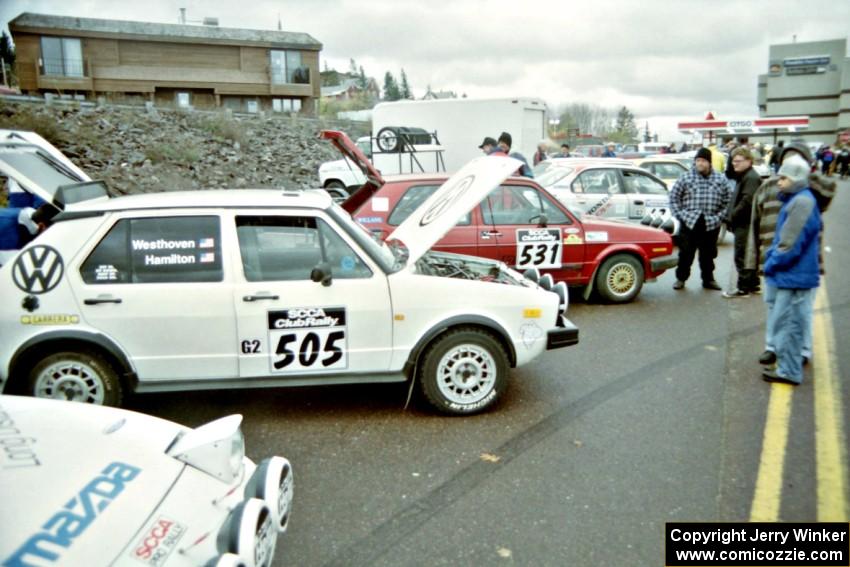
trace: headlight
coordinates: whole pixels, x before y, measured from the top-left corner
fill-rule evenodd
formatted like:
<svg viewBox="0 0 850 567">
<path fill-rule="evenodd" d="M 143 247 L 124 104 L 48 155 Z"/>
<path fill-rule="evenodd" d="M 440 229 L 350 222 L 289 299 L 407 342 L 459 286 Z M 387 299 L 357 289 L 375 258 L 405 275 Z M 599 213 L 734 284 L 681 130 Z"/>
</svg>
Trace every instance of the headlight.
<svg viewBox="0 0 850 567">
<path fill-rule="evenodd" d="M 242 502 L 231 511 L 218 534 L 216 543 L 219 553 L 226 554 L 235 554 L 242 558 L 248 567 L 268 567 L 273 559 L 274 551 L 277 537 L 272 513 L 264 502 L 256 498 L 252 498 Z"/>
<path fill-rule="evenodd" d="M 544 274 L 540 279 L 538 283 L 544 289 L 549 290 L 553 289 L 554 281 L 552 277 L 551 274 Z"/>
<path fill-rule="evenodd" d="M 274 456 L 263 460 L 257 467 L 245 487 L 245 498 L 261 498 L 269 507 L 274 517 L 276 527 L 279 532 L 285 531 L 287 527 L 291 509 L 294 490 L 294 480 L 291 466 L 288 460 L 282 457 Z"/>
<path fill-rule="evenodd" d="M 534 282 L 534 283 L 538 283 L 540 279 L 540 271 L 536 268 L 529 268 L 524 271 L 523 274 L 524 277 Z"/>
<path fill-rule="evenodd" d="M 243 416 L 236 414 L 213 421 L 176 438 L 166 453 L 171 456 L 228 483 L 239 477 L 242 472 L 244 453 L 244 440 L 240 426 Z"/>
<path fill-rule="evenodd" d="M 561 313 L 566 313 L 569 303 L 568 290 L 566 284 L 563 282 L 559 282 L 555 284 L 551 291 L 555 292 L 559 297 L 559 308 Z"/>
</svg>

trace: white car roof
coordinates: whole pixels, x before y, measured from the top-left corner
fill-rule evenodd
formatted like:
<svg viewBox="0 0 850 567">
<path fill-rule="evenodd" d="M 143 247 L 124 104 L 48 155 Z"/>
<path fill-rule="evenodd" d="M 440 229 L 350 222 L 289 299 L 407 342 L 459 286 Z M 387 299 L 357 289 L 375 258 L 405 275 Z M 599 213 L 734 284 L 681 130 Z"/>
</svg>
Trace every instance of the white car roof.
<svg viewBox="0 0 850 567">
<path fill-rule="evenodd" d="M 89 201 L 70 205 L 65 210 L 69 212 L 107 212 L 134 209 L 168 209 L 208 207 L 214 208 L 265 207 L 275 208 L 290 207 L 326 209 L 332 205 L 332 198 L 323 190 L 288 191 L 277 189 L 231 189 L 221 190 L 178 191 L 129 195 L 101 201 Z"/>
</svg>

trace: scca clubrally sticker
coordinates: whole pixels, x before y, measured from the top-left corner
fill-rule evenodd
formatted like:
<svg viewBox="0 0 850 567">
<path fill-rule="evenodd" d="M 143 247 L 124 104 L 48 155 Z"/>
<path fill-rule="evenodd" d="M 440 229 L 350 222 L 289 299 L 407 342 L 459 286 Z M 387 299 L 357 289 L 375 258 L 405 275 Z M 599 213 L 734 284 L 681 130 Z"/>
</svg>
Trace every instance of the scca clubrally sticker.
<svg viewBox="0 0 850 567">
<path fill-rule="evenodd" d="M 299 307 L 281 310 L 269 311 L 268 316 L 269 343 L 271 347 L 270 362 L 272 373 L 297 373 L 320 372 L 347 368 L 347 340 L 346 311 L 344 307 Z"/>
</svg>

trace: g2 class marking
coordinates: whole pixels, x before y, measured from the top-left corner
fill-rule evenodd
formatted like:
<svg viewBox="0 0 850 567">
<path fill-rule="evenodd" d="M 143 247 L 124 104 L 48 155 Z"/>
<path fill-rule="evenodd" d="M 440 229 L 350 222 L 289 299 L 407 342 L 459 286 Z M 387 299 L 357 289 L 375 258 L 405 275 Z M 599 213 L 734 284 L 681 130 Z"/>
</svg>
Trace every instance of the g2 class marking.
<svg viewBox="0 0 850 567">
<path fill-rule="evenodd" d="M 113 462 L 103 469 L 101 473 L 87 484 L 58 512 L 42 525 L 42 530 L 31 537 L 1 564 L 5 567 L 13 567 L 33 565 L 33 560 L 55 562 L 60 559 L 61 548 L 68 549 L 76 538 L 82 535 L 94 521 L 108 506 L 115 499 L 124 491 L 126 484 L 134 479 L 141 472 L 140 468 L 120 462 Z"/>
</svg>

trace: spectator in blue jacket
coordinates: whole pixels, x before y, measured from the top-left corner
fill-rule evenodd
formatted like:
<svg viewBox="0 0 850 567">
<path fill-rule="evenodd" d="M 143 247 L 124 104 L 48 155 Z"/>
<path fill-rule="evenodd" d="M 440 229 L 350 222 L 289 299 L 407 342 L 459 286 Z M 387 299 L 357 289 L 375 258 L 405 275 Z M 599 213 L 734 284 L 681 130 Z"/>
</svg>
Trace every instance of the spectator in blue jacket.
<svg viewBox="0 0 850 567">
<path fill-rule="evenodd" d="M 602 157 L 609 158 L 616 158 L 615 148 L 615 144 L 611 143 L 610 142 L 607 146 L 606 150 L 603 152 Z"/>
<path fill-rule="evenodd" d="M 815 198 L 808 185 L 810 168 L 808 163 L 798 156 L 792 155 L 784 160 L 779 170 L 779 198 L 782 203 L 773 240 L 765 255 L 764 272 L 767 286 L 775 288 L 776 299 L 770 315 L 774 326 L 777 363 L 776 369 L 763 371 L 764 380 L 770 382 L 780 382 L 797 385 L 803 380 L 801 352 L 807 307 L 820 282 L 819 254 L 821 225 L 821 215 Z"/>
</svg>

